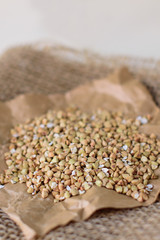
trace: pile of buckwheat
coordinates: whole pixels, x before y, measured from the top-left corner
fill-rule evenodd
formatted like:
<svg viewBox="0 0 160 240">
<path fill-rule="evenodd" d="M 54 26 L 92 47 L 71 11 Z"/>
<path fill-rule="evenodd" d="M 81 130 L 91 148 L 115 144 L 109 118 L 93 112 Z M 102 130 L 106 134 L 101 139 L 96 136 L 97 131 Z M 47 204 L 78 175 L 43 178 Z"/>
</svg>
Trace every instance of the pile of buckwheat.
<svg viewBox="0 0 160 240">
<path fill-rule="evenodd" d="M 140 202 L 146 201 L 149 196 L 149 192 L 153 190 L 153 185 L 149 183 L 150 178 L 155 180 L 156 176 L 153 170 L 157 169 L 160 163 L 160 141 L 153 133 L 149 136 L 138 131 L 140 125 L 145 124 L 150 120 L 151 116 L 142 117 L 140 116 L 135 119 L 127 119 L 121 112 L 112 113 L 105 111 L 98 111 L 93 114 L 86 113 L 74 108 L 69 108 L 64 111 L 51 111 L 41 117 L 28 121 L 24 125 L 20 124 L 11 130 L 11 142 L 9 147 L 10 151 L 5 154 L 6 163 L 8 167 L 0 177 L 1 188 L 7 183 L 26 183 L 28 193 L 34 195 L 40 192 L 43 199 L 48 197 L 49 193 L 52 193 L 55 203 L 75 195 L 83 194 L 95 184 L 99 187 L 105 187 L 108 189 L 113 189 L 119 193 L 125 194 L 132 197 Z"/>
</svg>

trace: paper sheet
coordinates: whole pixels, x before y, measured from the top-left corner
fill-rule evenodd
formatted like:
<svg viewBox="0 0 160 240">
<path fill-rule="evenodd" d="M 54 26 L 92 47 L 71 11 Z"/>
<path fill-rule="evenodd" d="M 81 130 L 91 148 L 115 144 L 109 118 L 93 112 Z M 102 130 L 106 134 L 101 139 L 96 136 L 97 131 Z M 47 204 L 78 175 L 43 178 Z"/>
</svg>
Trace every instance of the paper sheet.
<svg viewBox="0 0 160 240">
<path fill-rule="evenodd" d="M 107 79 L 97 80 L 78 87 L 63 95 L 59 94 L 49 95 L 49 96 L 33 94 L 21 95 L 12 100 L 5 103 L 0 102 L 0 171 L 6 168 L 3 155 L 7 148 L 8 137 L 11 127 L 17 123 L 23 123 L 27 119 L 42 115 L 52 109 L 62 109 L 69 105 L 74 104 L 86 111 L 91 111 L 97 109 L 103 109 L 115 111 L 121 111 L 130 116 L 136 117 L 139 115 L 151 114 L 153 118 L 151 122 L 141 127 L 140 131 L 147 133 L 156 133 L 160 138 L 160 110 L 155 104 L 148 90 L 141 84 L 139 80 L 133 79 L 131 75 L 126 68 L 122 68 L 106 78 Z M 19 225 L 27 239 L 30 240 L 38 235 L 42 236 L 52 229 L 66 224 L 72 221 L 84 220 L 93 214 L 96 210 L 104 208 L 130 208 L 142 206 L 146 206 L 156 201 L 160 191 L 160 179 L 150 181 L 155 186 L 148 200 L 142 204 L 132 198 L 107 189 L 94 186 L 83 195 L 71 198 L 54 205 L 52 195 L 46 199 L 42 199 L 40 195 L 32 196 L 26 192 L 26 188 L 25 184 L 8 184 L 2 189 L 0 189 L 0 207 Z M 160 177 L 160 170 L 157 170 L 157 173 Z"/>
</svg>

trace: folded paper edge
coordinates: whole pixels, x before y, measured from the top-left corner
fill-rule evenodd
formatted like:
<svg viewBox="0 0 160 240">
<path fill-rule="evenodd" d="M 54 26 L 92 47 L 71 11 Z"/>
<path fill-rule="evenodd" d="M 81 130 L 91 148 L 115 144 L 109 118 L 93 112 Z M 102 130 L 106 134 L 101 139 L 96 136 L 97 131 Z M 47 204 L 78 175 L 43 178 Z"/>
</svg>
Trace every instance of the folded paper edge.
<svg viewBox="0 0 160 240">
<path fill-rule="evenodd" d="M 13 212 L 5 210 L 7 209 L 5 208 L 1 208 L 15 223 L 19 226 L 23 233 L 26 239 L 27 240 L 34 240 L 37 236 L 37 234 L 33 228 L 31 228 L 26 224 L 24 223 L 20 217 Z"/>
</svg>

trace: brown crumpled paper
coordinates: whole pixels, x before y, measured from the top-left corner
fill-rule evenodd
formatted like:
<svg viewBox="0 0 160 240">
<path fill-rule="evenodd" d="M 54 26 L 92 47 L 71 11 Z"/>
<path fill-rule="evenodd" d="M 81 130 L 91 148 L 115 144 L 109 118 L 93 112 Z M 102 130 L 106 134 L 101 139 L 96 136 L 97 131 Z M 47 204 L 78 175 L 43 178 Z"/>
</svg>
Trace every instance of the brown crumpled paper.
<svg viewBox="0 0 160 240">
<path fill-rule="evenodd" d="M 26 119 L 41 115 L 51 109 L 62 109 L 71 104 L 75 104 L 84 110 L 89 111 L 99 108 L 115 111 L 122 111 L 128 115 L 135 117 L 139 115 L 151 114 L 154 118 L 150 123 L 141 127 L 140 131 L 147 133 L 155 133 L 160 137 L 160 110 L 155 104 L 146 88 L 137 80 L 133 78 L 126 68 L 122 68 L 113 74 L 105 79 L 95 81 L 81 86 L 68 92 L 64 95 L 56 94 L 47 96 L 34 94 L 21 95 L 12 100 L 5 103 L 0 103 L 0 171 L 6 168 L 3 155 L 7 148 L 7 143 L 10 129 L 14 124 L 25 121 Z M 77 221 L 86 219 L 93 214 L 96 210 L 104 208 L 130 208 L 148 205 L 155 202 L 160 192 L 160 179 L 150 181 L 155 185 L 148 201 L 141 203 L 127 196 L 119 194 L 114 191 L 94 186 L 83 195 L 71 198 L 54 205 L 52 195 L 46 199 L 42 199 L 40 195 L 32 196 L 27 194 L 25 184 L 8 184 L 2 189 L 0 189 L 0 206 L 20 227 L 28 240 L 32 239 L 38 235 L 42 236 L 52 229 L 59 226 L 65 225 L 71 221 Z M 157 173 L 160 177 L 160 171 L 158 168 Z"/>
</svg>

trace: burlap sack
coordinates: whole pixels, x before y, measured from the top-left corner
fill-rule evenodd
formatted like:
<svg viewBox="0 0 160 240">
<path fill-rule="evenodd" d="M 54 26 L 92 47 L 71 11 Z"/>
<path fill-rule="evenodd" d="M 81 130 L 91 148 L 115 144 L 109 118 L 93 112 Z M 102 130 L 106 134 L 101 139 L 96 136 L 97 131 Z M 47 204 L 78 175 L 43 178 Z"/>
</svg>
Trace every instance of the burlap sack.
<svg viewBox="0 0 160 240">
<path fill-rule="evenodd" d="M 114 62 L 114 59 L 104 59 L 97 56 L 87 55 L 83 53 L 74 52 L 63 48 L 57 47 L 53 49 L 47 49 L 44 51 L 34 50 L 29 47 L 24 47 L 26 48 L 12 50 L 4 55 L 1 60 L 0 84 L 2 84 L 1 91 L 1 100 L 6 100 L 20 93 L 35 91 L 43 93 L 64 92 L 74 86 L 90 79 L 93 79 L 104 76 L 115 67 L 120 65 L 125 59 L 120 60 L 120 62 Z M 101 239 L 108 238 L 109 234 L 111 239 L 117 239 L 121 239 L 120 236 L 130 236 L 129 239 L 140 239 L 140 235 L 139 231 L 145 236 L 145 232 L 139 230 L 144 229 L 146 223 L 143 223 L 137 215 L 137 209 L 128 211 L 109 213 L 100 218 L 99 215 L 85 222 L 76 224 L 70 224 L 70 225 L 56 230 L 48 234 L 45 239 L 64 239 Z M 5 239 L 18 238 L 15 234 L 9 234 L 8 237 L 4 235 L 5 229 L 3 231 L 4 222 L 0 233 Z M 139 226 L 138 231 L 136 234 L 131 231 L 133 225 L 135 228 L 135 219 L 141 222 L 136 226 Z M 159 236 L 158 228 L 156 226 L 157 231 L 153 230 L 151 233 L 153 239 Z M 145 77 L 145 67 L 143 71 L 135 72 L 138 76 Z M 131 211 L 134 217 L 129 217 L 131 221 L 128 221 L 126 214 Z M 149 70 L 147 76 L 151 78 L 153 69 L 151 69 L 146 65 Z M 101 227 L 101 223 L 105 217 L 106 228 Z M 119 215 L 124 216 L 124 225 Z M 124 227 L 126 219 L 129 227 L 128 228 Z M 140 212 L 145 213 L 145 206 L 143 209 L 139 209 Z M 128 58 L 126 63 L 133 64 Z M 6 86 L 3 81 L 10 82 Z M 97 223 L 93 224 L 95 219 L 98 219 Z M 135 69 L 138 65 L 132 65 Z M 117 228 L 117 222 L 121 223 Z M 115 221 L 111 220 L 114 215 Z M 153 62 L 149 64 L 153 67 Z M 151 207 L 155 205 L 158 210 L 157 203 Z M 15 232 L 11 226 L 11 231 Z M 56 237 L 57 233 L 62 233 Z M 149 237 L 148 233 L 145 238 Z M 6 68 L 4 72 L 3 67 Z M 26 69 L 26 75 L 24 74 Z M 24 84 L 26 80 L 27 84 Z M 86 229 L 84 226 L 86 223 Z M 153 226 L 149 228 L 151 230 Z M 111 230 L 108 230 L 110 226 Z M 90 230 L 88 235 L 88 229 Z M 59 82 L 56 81 L 58 78 Z M 149 207 L 146 211 L 148 211 Z M 2 214 L 4 218 L 3 212 Z M 157 218 L 158 220 L 158 213 Z"/>
</svg>

